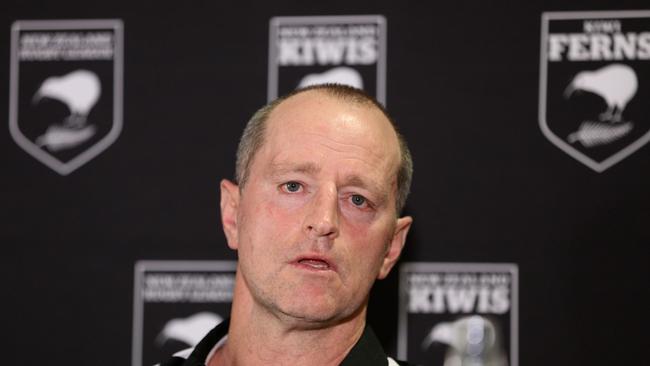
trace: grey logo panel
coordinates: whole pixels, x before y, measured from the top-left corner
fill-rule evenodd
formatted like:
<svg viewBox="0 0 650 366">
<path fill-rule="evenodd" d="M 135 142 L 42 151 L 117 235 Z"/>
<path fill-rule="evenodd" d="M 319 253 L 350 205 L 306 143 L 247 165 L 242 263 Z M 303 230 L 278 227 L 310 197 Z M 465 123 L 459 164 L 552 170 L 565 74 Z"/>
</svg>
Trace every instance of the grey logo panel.
<svg viewBox="0 0 650 366">
<path fill-rule="evenodd" d="M 540 63 L 539 122 L 543 135 L 553 144 L 577 160 L 597 172 L 602 172 L 630 155 L 650 141 L 650 112 L 643 102 L 650 97 L 650 90 L 646 84 L 650 82 L 650 11 L 613 11 L 609 12 L 559 12 L 543 13 L 542 20 Z"/>
<path fill-rule="evenodd" d="M 123 28 L 121 20 L 40 20 L 36 21 L 15 21 L 12 27 L 9 130 L 14 141 L 29 154 L 61 175 L 69 174 L 101 153 L 116 140 L 122 129 Z"/>
<path fill-rule="evenodd" d="M 400 270 L 398 326 L 398 357 L 420 365 L 469 365 L 518 366 L 518 270 L 515 264 L 463 263 L 421 263 L 402 263 Z"/>
<path fill-rule="evenodd" d="M 338 83 L 353 86 L 364 90 L 385 104 L 386 92 L 386 19 L 378 14 L 365 16 L 319 16 L 275 17 L 270 20 L 269 41 L 268 99 L 272 100 L 297 88 L 324 83 Z"/>
<path fill-rule="evenodd" d="M 174 354 L 186 352 L 193 347 L 215 326 L 225 319 L 230 313 L 237 261 L 155 261 L 141 260 L 135 264 L 132 366 L 145 366 L 157 364 Z"/>
</svg>

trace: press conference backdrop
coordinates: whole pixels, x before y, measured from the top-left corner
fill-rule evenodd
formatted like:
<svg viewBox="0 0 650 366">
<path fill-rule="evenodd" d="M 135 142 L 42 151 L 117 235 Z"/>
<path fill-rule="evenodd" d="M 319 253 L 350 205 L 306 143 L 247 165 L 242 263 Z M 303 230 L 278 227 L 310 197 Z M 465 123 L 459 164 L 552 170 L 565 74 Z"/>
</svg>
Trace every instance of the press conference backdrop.
<svg viewBox="0 0 650 366">
<path fill-rule="evenodd" d="M 424 365 L 451 365 L 456 359 L 487 365 L 598 365 L 647 364 L 649 343 L 650 143 L 650 10 L 646 1 L 511 2 L 327 2 L 299 4 L 287 1 L 245 3 L 193 2 L 177 4 L 112 1 L 87 3 L 65 2 L 4 1 L 1 14 L 0 113 L 5 116 L 1 160 L 2 316 L 3 362 L 36 364 L 151 365 L 169 354 L 195 344 L 205 331 L 228 316 L 237 254 L 228 249 L 218 221 L 218 180 L 233 177 L 236 144 L 243 127 L 253 111 L 272 98 L 304 85 L 333 81 L 361 87 L 386 104 L 409 142 L 415 161 L 414 183 L 405 213 L 416 218 L 402 258 L 389 278 L 376 284 L 370 300 L 369 320 L 389 354 Z"/>
</svg>

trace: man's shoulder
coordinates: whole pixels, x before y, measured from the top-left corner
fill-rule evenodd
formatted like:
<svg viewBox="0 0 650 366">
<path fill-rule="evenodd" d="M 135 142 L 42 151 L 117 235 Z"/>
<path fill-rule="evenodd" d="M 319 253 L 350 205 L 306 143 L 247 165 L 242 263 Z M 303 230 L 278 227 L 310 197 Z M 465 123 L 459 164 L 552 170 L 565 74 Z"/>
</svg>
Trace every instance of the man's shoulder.
<svg viewBox="0 0 650 366">
<path fill-rule="evenodd" d="M 187 359 L 179 357 L 173 356 L 163 362 L 155 366 L 182 366 L 186 360 Z"/>
<path fill-rule="evenodd" d="M 365 328 L 360 338 L 350 351 L 344 360 L 342 361 L 341 366 L 405 366 L 413 366 L 404 361 L 397 361 L 386 354 L 379 340 L 370 326 L 366 324 Z"/>
<path fill-rule="evenodd" d="M 195 357 L 191 357 L 195 350 L 195 348 L 190 348 L 183 350 L 176 353 L 162 363 L 155 365 L 156 366 L 187 366 L 202 365 L 202 363 L 196 361 Z"/>
<path fill-rule="evenodd" d="M 372 365 L 403 366 L 416 366 L 407 362 L 393 359 L 385 354 L 381 345 L 370 327 L 367 325 L 361 337 L 343 361 L 341 365 L 345 366 Z M 227 333 L 230 319 L 224 321 L 213 329 L 194 347 L 178 352 L 168 359 L 156 366 L 203 366 L 205 361 L 214 350 L 220 346 L 227 337 Z"/>
<path fill-rule="evenodd" d="M 203 366 L 210 353 L 211 353 L 223 343 L 227 337 L 230 319 L 227 318 L 207 333 L 199 343 L 195 346 L 178 352 L 163 362 L 155 366 Z"/>
</svg>

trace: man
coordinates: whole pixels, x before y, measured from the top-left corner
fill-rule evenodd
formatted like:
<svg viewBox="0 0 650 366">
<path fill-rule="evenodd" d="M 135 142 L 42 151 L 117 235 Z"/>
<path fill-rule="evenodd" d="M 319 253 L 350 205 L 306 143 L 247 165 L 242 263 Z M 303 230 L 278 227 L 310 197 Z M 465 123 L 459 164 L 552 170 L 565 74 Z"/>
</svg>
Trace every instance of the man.
<svg viewBox="0 0 650 366">
<path fill-rule="evenodd" d="M 264 107 L 255 114 L 244 131 L 237 155 L 237 184 L 226 180 L 221 181 L 221 209 L 222 223 L 229 247 L 238 251 L 238 264 L 230 322 L 221 323 L 203 339 L 186 359 L 180 355 L 163 364 L 188 366 L 275 365 L 398 365 L 395 361 L 387 357 L 365 320 L 369 291 L 375 280 L 385 278 L 399 257 L 412 221 L 410 217 L 398 217 L 410 186 L 412 164 L 408 149 L 381 105 L 356 88 L 330 84 L 301 89 Z"/>
</svg>

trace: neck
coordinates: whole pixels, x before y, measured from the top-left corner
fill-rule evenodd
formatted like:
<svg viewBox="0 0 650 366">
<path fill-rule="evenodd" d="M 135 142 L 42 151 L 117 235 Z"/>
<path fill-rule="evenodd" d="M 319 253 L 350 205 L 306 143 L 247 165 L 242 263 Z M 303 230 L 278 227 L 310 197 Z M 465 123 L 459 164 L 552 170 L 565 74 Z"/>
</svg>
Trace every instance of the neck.
<svg viewBox="0 0 650 366">
<path fill-rule="evenodd" d="M 225 345 L 217 351 L 209 361 L 207 366 L 266 365 L 339 365 L 360 338 L 364 330 L 366 310 L 364 305 L 362 309 L 347 319 L 325 323 L 315 323 L 293 318 L 283 314 L 279 315 L 262 307 L 254 301 L 242 280 L 239 277 L 235 288 L 228 339 Z"/>
</svg>

